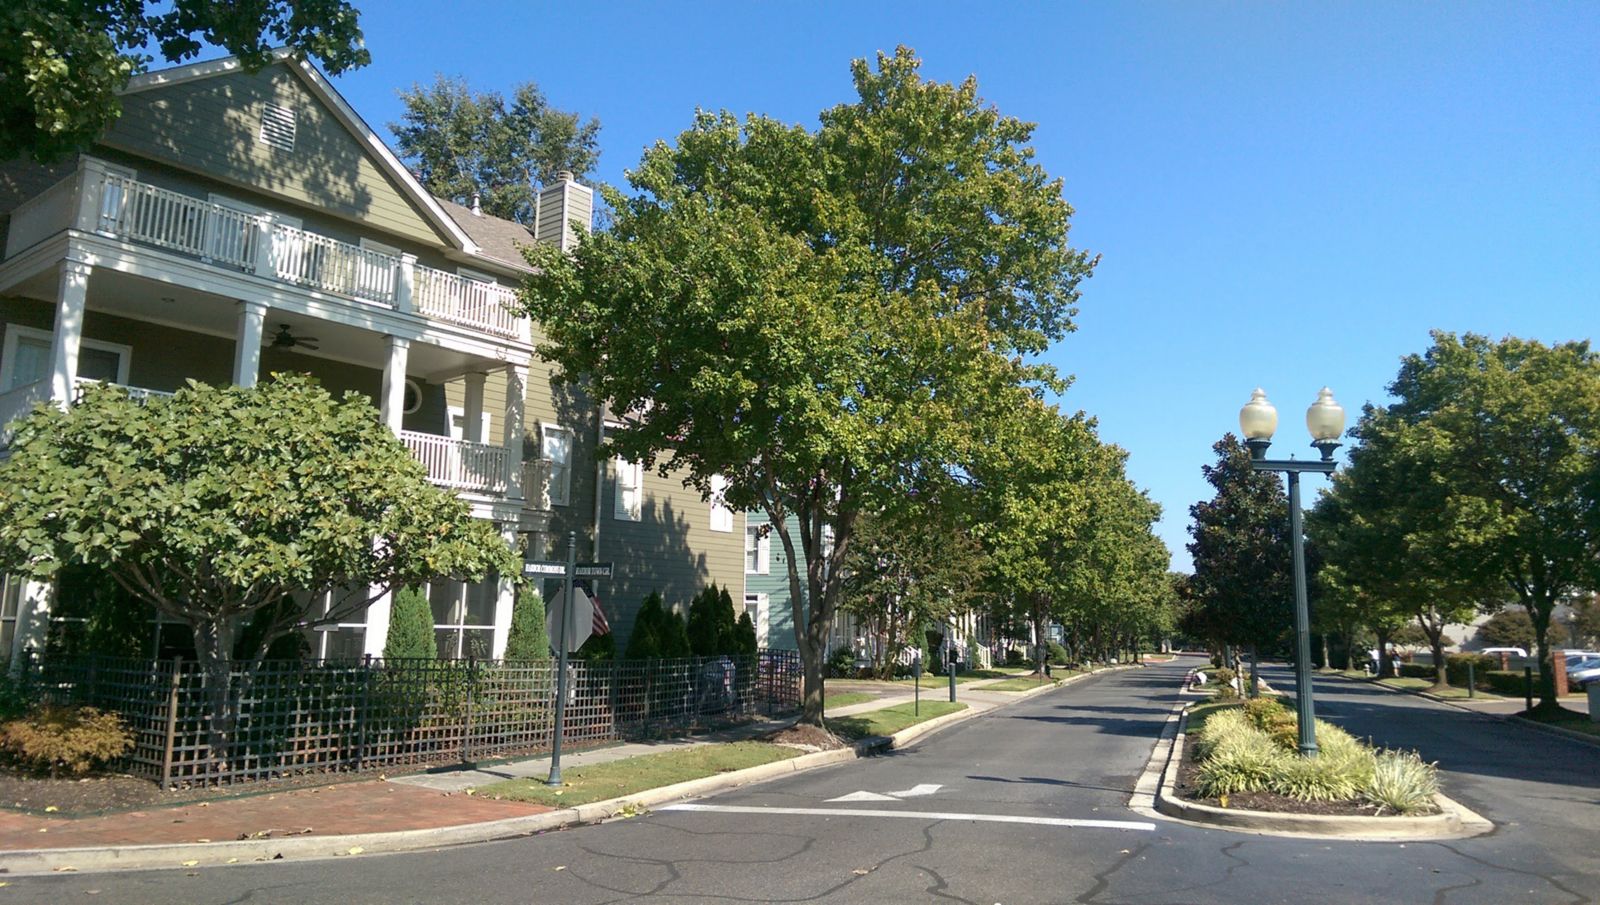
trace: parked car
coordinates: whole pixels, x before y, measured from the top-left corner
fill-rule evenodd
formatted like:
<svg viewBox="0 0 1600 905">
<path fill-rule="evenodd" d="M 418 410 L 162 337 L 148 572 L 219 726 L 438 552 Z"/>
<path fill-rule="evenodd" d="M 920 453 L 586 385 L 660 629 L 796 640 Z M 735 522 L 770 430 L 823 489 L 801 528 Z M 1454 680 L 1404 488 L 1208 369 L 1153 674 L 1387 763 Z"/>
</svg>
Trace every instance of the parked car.
<svg viewBox="0 0 1600 905">
<path fill-rule="evenodd" d="M 1516 657 L 1522 658 L 1526 658 L 1527 654 L 1525 649 L 1518 647 L 1489 647 L 1481 650 L 1480 653 L 1493 656 L 1497 656 L 1503 653 Z"/>
<path fill-rule="evenodd" d="M 1567 665 L 1568 673 L 1568 684 L 1570 688 L 1581 689 L 1586 689 L 1588 685 L 1600 679 L 1600 657 L 1592 657 L 1574 662 L 1570 660 Z"/>
</svg>

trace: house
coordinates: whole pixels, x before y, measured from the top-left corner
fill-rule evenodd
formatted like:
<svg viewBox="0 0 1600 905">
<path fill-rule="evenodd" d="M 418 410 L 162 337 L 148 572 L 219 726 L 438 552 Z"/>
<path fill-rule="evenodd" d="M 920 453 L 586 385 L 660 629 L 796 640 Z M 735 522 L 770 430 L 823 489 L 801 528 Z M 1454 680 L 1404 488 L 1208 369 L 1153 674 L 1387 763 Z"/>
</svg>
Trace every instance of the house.
<svg viewBox="0 0 1600 905">
<path fill-rule="evenodd" d="M 742 591 L 742 515 L 720 510 L 670 476 L 595 457 L 608 421 L 597 403 L 552 381 L 552 367 L 534 354 L 538 327 L 508 310 L 526 268 L 518 247 L 538 240 L 570 248 L 592 217 L 593 191 L 568 177 L 542 188 L 533 229 L 430 195 L 315 67 L 284 54 L 253 74 L 230 58 L 138 75 L 123 92 L 124 113 L 88 151 L 61 165 L 0 164 L 0 426 L 45 401 L 69 404 L 85 382 L 115 382 L 138 398 L 170 394 L 189 380 L 250 386 L 280 371 L 308 372 L 334 393 L 365 393 L 438 486 L 451 489 L 532 559 L 564 553 L 568 534 L 579 537 L 579 558 L 616 561 L 616 578 L 597 589 L 614 624 L 625 634 L 640 599 L 653 588 L 682 603 L 711 580 Z M 514 594 L 509 575 L 474 584 L 439 582 L 427 589 L 442 657 L 497 657 L 505 649 Z M 40 645 L 62 618 L 55 585 L 7 578 L 0 592 L 0 658 Z M 315 657 L 381 655 L 387 630 L 389 601 L 380 598 L 360 619 L 311 637 Z"/>
<path fill-rule="evenodd" d="M 793 598 L 788 577 L 788 558 L 782 541 L 765 512 L 751 511 L 746 513 L 744 548 L 745 587 L 744 607 L 756 628 L 758 646 L 795 651 L 798 646 L 795 636 Z M 856 645 L 858 629 L 854 615 L 841 610 L 835 614 L 825 646 L 828 653 L 841 646 Z M 792 514 L 787 517 L 787 527 L 798 557 L 803 555 L 798 517 Z M 831 529 L 824 527 L 824 544 L 831 544 Z M 803 589 L 805 582 L 805 567 L 803 563 L 799 569 Z"/>
</svg>

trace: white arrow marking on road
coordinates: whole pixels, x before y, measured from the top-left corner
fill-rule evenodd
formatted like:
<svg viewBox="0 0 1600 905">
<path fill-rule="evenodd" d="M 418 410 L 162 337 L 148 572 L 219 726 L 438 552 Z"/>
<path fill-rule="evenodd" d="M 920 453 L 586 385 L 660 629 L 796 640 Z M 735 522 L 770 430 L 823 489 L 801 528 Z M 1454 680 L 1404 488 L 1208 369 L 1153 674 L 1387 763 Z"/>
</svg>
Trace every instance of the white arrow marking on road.
<svg viewBox="0 0 1600 905">
<path fill-rule="evenodd" d="M 910 789 L 901 791 L 887 793 L 896 798 L 903 798 L 930 795 L 938 791 L 942 786 L 939 784 L 918 784 Z"/>
<path fill-rule="evenodd" d="M 709 805 L 684 803 L 664 806 L 657 811 L 690 811 L 747 814 L 839 816 L 900 818 L 905 819 L 956 820 L 1018 824 L 1029 824 L 1076 828 L 1097 828 L 1148 831 L 1155 831 L 1156 824 L 1149 822 L 1080 819 L 944 812 L 896 811 L 889 810 L 800 808 Z"/>
<path fill-rule="evenodd" d="M 883 795 L 867 791 L 857 791 L 847 795 L 827 800 L 831 802 L 868 801 L 893 801 L 898 799 L 888 795 Z"/>
</svg>

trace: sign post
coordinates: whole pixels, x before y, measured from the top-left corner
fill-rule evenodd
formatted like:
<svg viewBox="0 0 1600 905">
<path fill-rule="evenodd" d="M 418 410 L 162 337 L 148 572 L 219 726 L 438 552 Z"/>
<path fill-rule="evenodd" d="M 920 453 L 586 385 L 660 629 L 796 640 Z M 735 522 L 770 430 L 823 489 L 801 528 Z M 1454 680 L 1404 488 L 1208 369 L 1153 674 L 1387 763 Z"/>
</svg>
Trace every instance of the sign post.
<svg viewBox="0 0 1600 905">
<path fill-rule="evenodd" d="M 575 578 L 611 578 L 613 570 L 613 563 L 576 563 L 576 533 L 570 531 L 566 562 L 552 561 L 525 562 L 523 569 L 524 576 L 561 577 L 563 585 L 557 604 L 547 616 L 547 630 L 557 654 L 558 670 L 550 771 L 547 780 L 547 786 L 559 786 L 562 782 L 560 765 L 568 673 L 569 653 L 577 651 L 592 633 L 594 614 L 593 603 L 586 594 L 579 605 L 575 585 Z"/>
<path fill-rule="evenodd" d="M 547 782 L 547 786 L 558 786 L 562 783 L 560 762 L 562 737 L 564 733 L 564 719 L 568 658 L 568 637 L 570 632 L 576 558 L 576 532 L 569 532 L 568 554 L 564 577 L 560 619 L 558 620 L 559 634 L 556 638 L 558 658 L 557 694 L 555 704 L 551 764 Z"/>
</svg>

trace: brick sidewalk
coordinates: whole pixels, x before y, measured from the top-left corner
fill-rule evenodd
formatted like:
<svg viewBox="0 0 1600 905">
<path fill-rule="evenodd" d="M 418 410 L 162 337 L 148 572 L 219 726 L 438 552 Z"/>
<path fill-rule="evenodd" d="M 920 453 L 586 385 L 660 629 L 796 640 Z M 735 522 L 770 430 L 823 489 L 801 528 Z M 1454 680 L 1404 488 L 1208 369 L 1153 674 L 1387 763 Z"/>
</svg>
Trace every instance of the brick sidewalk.
<svg viewBox="0 0 1600 905">
<path fill-rule="evenodd" d="M 445 827 L 497 820 L 550 811 L 548 807 L 523 802 L 497 801 L 373 780 L 82 818 L 61 818 L 0 811 L 0 850 L 213 842 L 233 841 L 245 837 L 329 836 Z"/>
</svg>

